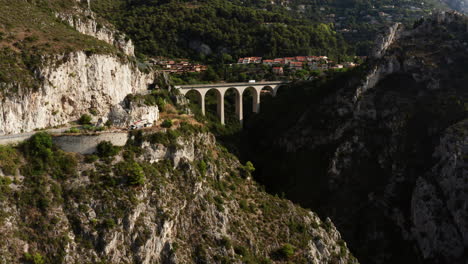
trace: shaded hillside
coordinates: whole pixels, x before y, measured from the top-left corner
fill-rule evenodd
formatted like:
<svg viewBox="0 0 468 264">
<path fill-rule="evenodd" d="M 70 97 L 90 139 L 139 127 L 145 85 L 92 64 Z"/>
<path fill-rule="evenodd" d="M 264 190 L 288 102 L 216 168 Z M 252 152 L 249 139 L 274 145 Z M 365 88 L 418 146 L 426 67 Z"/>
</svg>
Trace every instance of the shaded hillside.
<svg viewBox="0 0 468 264">
<path fill-rule="evenodd" d="M 439 13 L 416 23 L 414 29 L 401 30 L 397 32 L 398 39 L 394 42 L 384 38 L 382 44 L 391 44 L 382 57 L 371 60 L 366 67 L 325 84 L 307 83 L 292 86 L 287 94 L 262 107 L 262 113 L 248 124 L 246 139 L 249 145 L 247 157 L 258 166 L 256 177 L 272 192 L 283 192 L 291 199 L 331 217 L 340 229 L 362 263 L 463 263 L 467 256 L 467 239 L 466 190 L 466 126 L 468 98 L 467 82 L 468 52 L 468 22 L 466 17 L 452 13 Z M 273 129 L 265 131 L 265 126 Z"/>
</svg>

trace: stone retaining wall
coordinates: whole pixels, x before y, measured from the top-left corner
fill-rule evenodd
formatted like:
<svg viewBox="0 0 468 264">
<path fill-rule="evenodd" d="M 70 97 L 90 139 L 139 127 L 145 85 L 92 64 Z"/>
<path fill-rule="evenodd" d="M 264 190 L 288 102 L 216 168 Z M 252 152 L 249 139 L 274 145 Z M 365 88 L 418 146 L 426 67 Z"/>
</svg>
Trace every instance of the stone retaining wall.
<svg viewBox="0 0 468 264">
<path fill-rule="evenodd" d="M 119 146 L 123 146 L 126 144 L 128 137 L 128 133 L 124 132 L 119 132 L 115 133 L 107 133 L 87 135 L 62 135 L 53 137 L 53 141 L 58 147 L 67 152 L 72 152 L 84 154 L 91 154 L 95 152 L 98 144 L 103 141 L 110 141 L 114 145 Z"/>
</svg>

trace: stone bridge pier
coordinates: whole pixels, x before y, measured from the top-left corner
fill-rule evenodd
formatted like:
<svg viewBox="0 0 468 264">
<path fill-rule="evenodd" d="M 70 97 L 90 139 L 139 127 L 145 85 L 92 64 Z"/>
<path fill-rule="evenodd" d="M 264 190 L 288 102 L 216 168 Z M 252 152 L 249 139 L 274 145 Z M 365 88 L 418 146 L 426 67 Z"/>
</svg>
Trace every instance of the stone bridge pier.
<svg viewBox="0 0 468 264">
<path fill-rule="evenodd" d="M 201 85 L 191 85 L 177 86 L 174 88 L 179 89 L 180 93 L 184 95 L 193 90 L 197 92 L 201 106 L 201 110 L 204 116 L 205 114 L 205 101 L 206 95 L 209 91 L 214 90 L 217 98 L 217 111 L 221 124 L 225 125 L 224 100 L 226 92 L 231 89 L 235 91 L 235 102 L 236 116 L 242 125 L 243 119 L 243 93 L 248 90 L 251 92 L 253 99 L 252 103 L 253 107 L 252 111 L 257 114 L 260 110 L 260 101 L 262 90 L 266 90 L 270 92 L 274 98 L 276 95 L 279 87 L 287 83 L 284 82 L 260 82 L 258 83 L 225 83 Z"/>
</svg>

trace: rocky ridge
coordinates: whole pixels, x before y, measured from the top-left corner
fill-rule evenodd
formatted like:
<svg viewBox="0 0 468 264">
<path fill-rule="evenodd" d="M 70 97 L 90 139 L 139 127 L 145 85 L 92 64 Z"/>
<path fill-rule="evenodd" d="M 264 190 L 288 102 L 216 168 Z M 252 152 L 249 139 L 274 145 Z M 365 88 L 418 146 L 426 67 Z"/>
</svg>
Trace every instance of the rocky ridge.
<svg viewBox="0 0 468 264">
<path fill-rule="evenodd" d="M 265 146 L 274 146 L 275 152 L 270 156 L 295 157 L 285 166 L 266 169 L 264 173 L 271 183 L 275 173 L 280 180 L 287 176 L 278 171 L 294 171 L 298 173 L 290 184 L 288 197 L 298 200 L 332 218 L 362 263 L 465 263 L 468 245 L 465 236 L 468 219 L 464 213 L 466 209 L 466 198 L 462 189 L 466 189 L 466 162 L 462 156 L 466 148 L 467 91 L 466 86 L 468 77 L 463 70 L 468 64 L 468 19 L 457 12 L 442 12 L 417 22 L 414 28 L 393 31 L 381 47 L 389 47 L 369 62 L 358 82 L 354 76 L 339 84 L 297 116 L 288 118 L 297 121 L 288 129 L 272 138 L 273 143 L 254 137 L 250 143 L 266 152 Z M 319 185 L 321 195 L 310 195 L 311 191 L 301 187 L 310 182 L 310 187 Z M 262 122 L 257 126 L 268 127 L 268 123 Z M 277 186 L 274 190 L 285 191 Z M 302 163 L 310 164 L 306 169 Z"/>
<path fill-rule="evenodd" d="M 329 219 L 322 221 L 316 214 L 300 208 L 285 200 L 266 194 L 250 179 L 249 174 L 237 160 L 215 143 L 214 136 L 204 131 L 180 135 L 171 143 L 165 142 L 165 133 L 149 135 L 135 134 L 123 152 L 114 158 L 91 162 L 83 162 L 83 157 L 77 155 L 78 162 L 69 173 L 58 178 L 46 173 L 41 176 L 44 189 L 41 197 L 50 201 L 45 207 L 37 207 L 35 202 L 24 204 L 23 202 L 34 189 L 29 179 L 33 176 L 23 174 L 22 170 L 0 170 L 2 188 L 11 194 L 7 197 L 0 197 L 1 215 L 0 263 L 17 263 L 25 258 L 25 253 L 40 256 L 49 263 L 81 263 L 85 262 L 128 263 L 214 263 L 280 262 L 288 261 L 315 263 L 358 263 L 347 249 L 344 241 Z M 126 167 L 130 165 L 143 173 L 145 178 L 144 183 L 136 186 L 128 185 L 129 172 Z M 140 152 L 133 152 L 131 145 L 143 147 Z M 10 179 L 15 183 L 3 185 L 4 179 Z M 26 232 L 27 236 L 19 235 Z"/>
</svg>

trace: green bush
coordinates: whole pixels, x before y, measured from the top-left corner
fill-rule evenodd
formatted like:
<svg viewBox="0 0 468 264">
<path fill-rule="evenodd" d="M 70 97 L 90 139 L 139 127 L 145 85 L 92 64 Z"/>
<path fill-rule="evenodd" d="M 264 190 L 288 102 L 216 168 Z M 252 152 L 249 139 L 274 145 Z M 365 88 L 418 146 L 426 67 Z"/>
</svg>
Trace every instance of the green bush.
<svg viewBox="0 0 468 264">
<path fill-rule="evenodd" d="M 116 165 L 115 169 L 115 173 L 120 176 L 124 178 L 129 185 L 140 185 L 144 184 L 145 180 L 145 177 L 143 169 L 137 162 L 133 161 L 124 161 L 126 162 L 121 162 Z"/>
<path fill-rule="evenodd" d="M 5 186 L 9 186 L 12 182 L 12 180 L 8 177 L 0 177 L 0 186 L 4 185 Z"/>
<path fill-rule="evenodd" d="M 87 163 L 92 163 L 98 160 L 100 158 L 96 155 L 87 155 L 84 157 L 84 161 Z"/>
<path fill-rule="evenodd" d="M 87 114 L 83 114 L 78 121 L 79 124 L 84 125 L 89 124 L 87 125 L 91 124 L 92 117 L 91 116 Z"/>
<path fill-rule="evenodd" d="M 25 152 L 31 156 L 34 157 L 40 158 L 45 160 L 49 159 L 52 155 L 52 149 L 53 144 L 51 135 L 45 132 L 39 132 L 34 135 L 24 144 Z"/>
<path fill-rule="evenodd" d="M 255 168 L 252 163 L 253 162 L 247 161 L 244 167 L 244 169 L 250 173 L 254 172 L 255 170 Z"/>
<path fill-rule="evenodd" d="M 167 119 L 163 121 L 161 125 L 161 126 L 165 128 L 169 128 L 172 127 L 173 123 L 171 119 Z"/>
<path fill-rule="evenodd" d="M 90 108 L 89 111 L 93 116 L 97 116 L 99 113 L 97 109 L 95 108 Z"/>
<path fill-rule="evenodd" d="M 80 129 L 76 128 L 77 127 L 73 127 L 64 132 L 67 133 L 80 133 L 81 132 Z"/>
<path fill-rule="evenodd" d="M 201 161 L 200 161 L 199 165 L 198 163 L 199 170 L 202 176 L 205 176 L 206 174 L 207 169 L 207 165 L 205 161 L 203 160 Z"/>
<path fill-rule="evenodd" d="M 295 247 L 290 244 L 286 243 L 275 252 L 277 257 L 278 258 L 284 260 L 288 260 L 294 255 L 295 251 Z"/>
<path fill-rule="evenodd" d="M 44 264 L 45 262 L 44 258 L 43 257 L 40 253 L 31 254 L 29 253 L 25 253 L 24 258 L 28 263 L 33 264 Z"/>
<path fill-rule="evenodd" d="M 156 103 L 160 111 L 163 111 L 166 104 L 166 102 L 163 98 L 159 97 L 156 99 Z"/>
<path fill-rule="evenodd" d="M 241 172 L 244 177 L 248 177 L 249 176 L 255 171 L 255 168 L 252 163 L 253 162 L 247 161 L 245 165 L 241 167 Z"/>
<path fill-rule="evenodd" d="M 18 167 L 20 162 L 19 155 L 16 149 L 12 147 L 8 146 L 0 146 L 0 167 L 5 174 L 10 175 L 14 175 Z"/>
<path fill-rule="evenodd" d="M 99 157 L 103 158 L 112 157 L 118 154 L 120 149 L 119 147 L 113 145 L 111 142 L 107 141 L 101 141 L 97 146 L 97 153 Z"/>
</svg>

